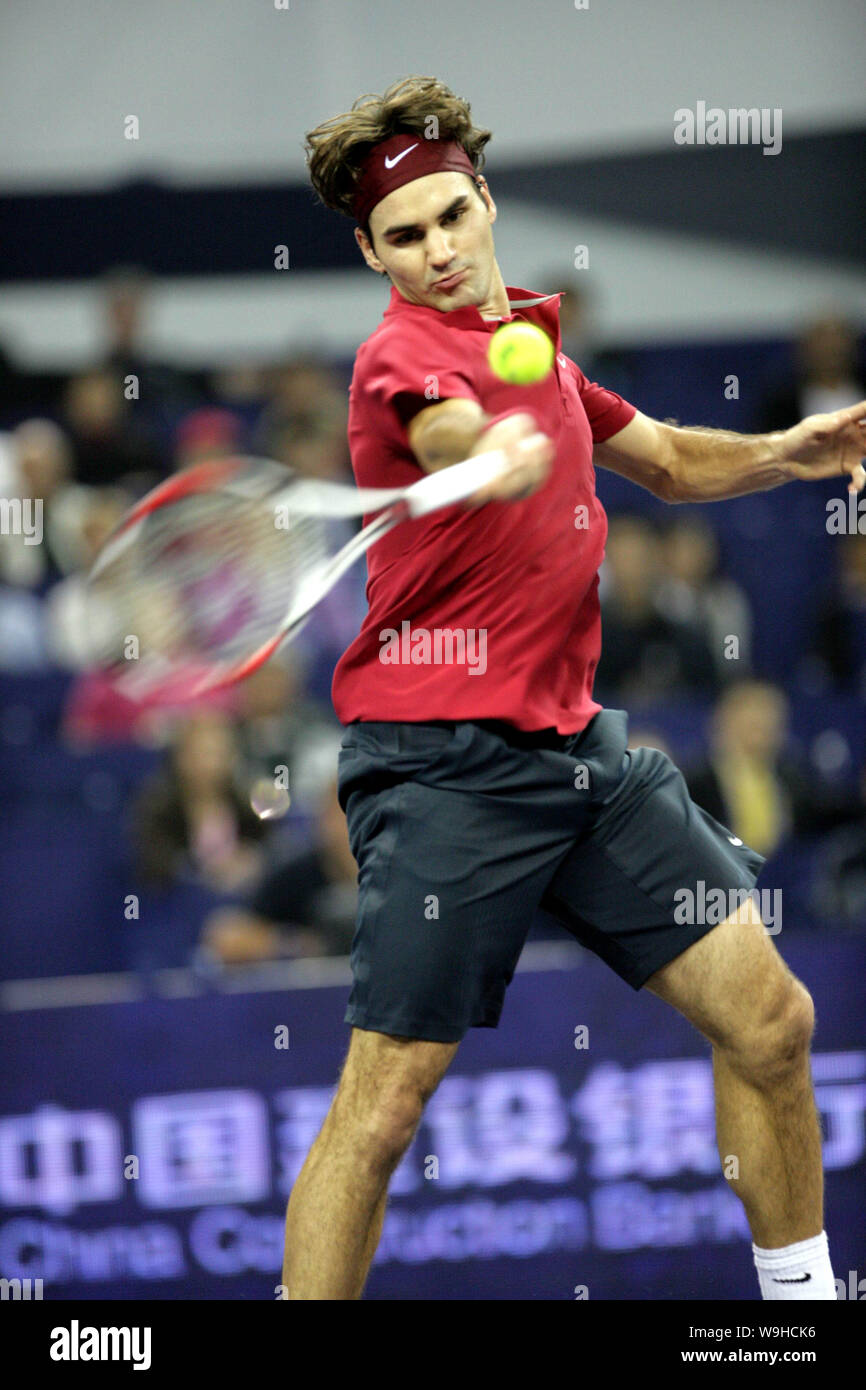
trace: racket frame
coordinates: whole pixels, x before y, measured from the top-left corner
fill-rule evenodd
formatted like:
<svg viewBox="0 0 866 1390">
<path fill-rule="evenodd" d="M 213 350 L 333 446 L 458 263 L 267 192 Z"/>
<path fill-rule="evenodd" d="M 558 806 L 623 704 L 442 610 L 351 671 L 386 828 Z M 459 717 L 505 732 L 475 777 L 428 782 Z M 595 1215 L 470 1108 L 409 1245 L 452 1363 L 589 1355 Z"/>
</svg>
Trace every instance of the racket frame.
<svg viewBox="0 0 866 1390">
<path fill-rule="evenodd" d="M 406 487 L 390 489 L 359 488 L 297 476 L 285 482 L 286 467 L 271 460 L 242 456 L 204 461 L 194 464 L 156 486 L 133 506 L 103 546 L 89 575 L 89 583 L 97 581 L 109 565 L 134 543 L 137 534 L 157 511 L 190 497 L 224 490 L 274 508 L 275 520 L 278 509 L 328 519 L 380 513 L 355 534 L 332 557 L 309 573 L 296 593 L 277 632 L 252 653 L 210 677 L 202 677 L 190 694 L 194 697 L 227 688 L 249 677 L 274 655 L 278 648 L 300 632 L 314 609 L 352 565 L 382 537 L 401 523 L 429 515 L 470 497 L 502 472 L 507 462 L 504 450 L 492 450 L 433 472 Z"/>
</svg>

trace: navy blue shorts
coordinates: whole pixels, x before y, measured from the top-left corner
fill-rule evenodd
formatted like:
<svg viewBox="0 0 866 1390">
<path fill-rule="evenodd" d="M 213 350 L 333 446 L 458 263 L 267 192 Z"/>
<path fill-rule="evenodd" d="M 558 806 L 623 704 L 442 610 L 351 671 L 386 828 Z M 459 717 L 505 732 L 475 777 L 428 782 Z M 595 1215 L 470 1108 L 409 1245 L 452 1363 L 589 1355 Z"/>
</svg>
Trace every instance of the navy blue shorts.
<svg viewBox="0 0 866 1390">
<path fill-rule="evenodd" d="M 458 1042 L 470 1027 L 497 1027 L 505 995 L 536 912 L 540 906 L 635 989 L 715 926 L 715 921 L 684 921 L 675 893 L 703 879 L 704 889 L 751 891 L 764 860 L 691 800 L 681 773 L 663 752 L 650 748 L 626 749 L 628 714 L 604 709 L 578 734 L 563 737 L 552 730 L 531 734 L 490 722 L 350 724 L 339 756 L 339 798 L 347 817 L 351 847 L 359 868 L 359 904 L 351 955 L 353 984 L 344 1021 L 362 1029 L 431 1041 Z"/>
</svg>

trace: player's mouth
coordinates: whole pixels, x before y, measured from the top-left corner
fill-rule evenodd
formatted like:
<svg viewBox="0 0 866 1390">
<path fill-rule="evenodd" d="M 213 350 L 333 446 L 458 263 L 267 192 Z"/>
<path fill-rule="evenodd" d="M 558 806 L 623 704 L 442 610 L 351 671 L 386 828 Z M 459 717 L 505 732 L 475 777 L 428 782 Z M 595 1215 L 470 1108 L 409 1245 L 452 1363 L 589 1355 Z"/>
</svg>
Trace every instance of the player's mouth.
<svg viewBox="0 0 866 1390">
<path fill-rule="evenodd" d="M 432 288 L 446 292 L 454 289 L 462 282 L 468 272 L 464 270 L 434 283 Z"/>
</svg>

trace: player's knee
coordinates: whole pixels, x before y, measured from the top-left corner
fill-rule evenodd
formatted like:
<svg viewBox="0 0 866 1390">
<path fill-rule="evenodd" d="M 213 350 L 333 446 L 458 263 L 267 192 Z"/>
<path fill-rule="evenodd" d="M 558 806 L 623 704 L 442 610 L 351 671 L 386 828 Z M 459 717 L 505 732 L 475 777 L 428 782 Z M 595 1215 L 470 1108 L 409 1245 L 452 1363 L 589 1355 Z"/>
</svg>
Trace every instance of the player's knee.
<svg viewBox="0 0 866 1390">
<path fill-rule="evenodd" d="M 811 996 L 804 986 L 789 974 L 779 986 L 768 994 L 765 1003 L 738 1049 L 740 1064 L 756 1085 L 771 1084 L 783 1079 L 787 1073 L 801 1065 L 804 1055 L 808 1054 L 814 1027 L 814 1006 Z"/>
<path fill-rule="evenodd" d="M 414 1135 L 433 1085 L 425 1083 L 425 1077 L 411 1062 L 408 1056 L 396 1065 L 393 1055 L 379 1067 L 367 1065 L 368 1057 L 359 1065 L 346 1065 L 334 1104 L 334 1118 L 342 1133 L 351 1135 L 351 1142 L 359 1156 L 363 1155 L 378 1165 L 394 1164 L 407 1148 Z"/>
<path fill-rule="evenodd" d="M 423 1111 L 424 1098 L 419 1089 L 409 1083 L 392 1085 L 380 1086 L 366 1094 L 356 1094 L 353 1101 L 337 1106 L 337 1120 L 345 1130 L 349 1130 L 358 1156 L 378 1167 L 393 1168 L 405 1152 L 414 1136 Z"/>
<path fill-rule="evenodd" d="M 383 1095 L 374 1107 L 371 1118 L 371 1128 L 375 1141 L 387 1160 L 393 1162 L 402 1157 L 414 1137 L 423 1112 L 424 1100 L 416 1089 L 407 1089 Z"/>
</svg>

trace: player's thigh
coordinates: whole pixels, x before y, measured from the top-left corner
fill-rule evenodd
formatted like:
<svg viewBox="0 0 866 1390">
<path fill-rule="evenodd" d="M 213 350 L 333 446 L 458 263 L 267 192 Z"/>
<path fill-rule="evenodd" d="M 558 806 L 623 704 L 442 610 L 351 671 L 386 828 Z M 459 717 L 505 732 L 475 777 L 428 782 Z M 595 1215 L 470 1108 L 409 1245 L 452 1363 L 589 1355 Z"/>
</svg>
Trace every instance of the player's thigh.
<svg viewBox="0 0 866 1390">
<path fill-rule="evenodd" d="M 768 934 L 753 899 L 748 898 L 734 913 L 649 978 L 645 987 L 674 1007 L 717 1047 L 756 1060 L 786 1046 L 800 1046 L 811 1034 L 813 1015 L 810 996 L 785 963 Z"/>
<path fill-rule="evenodd" d="M 659 750 L 642 747 L 626 752 L 626 768 L 615 791 L 596 807 L 588 833 L 579 839 L 560 864 L 541 902 L 579 942 L 605 962 L 633 988 L 639 989 L 717 928 L 702 908 L 695 911 L 697 903 L 740 902 L 749 896 L 764 859 L 692 801 L 683 775 L 668 756 Z"/>
<path fill-rule="evenodd" d="M 438 1042 L 391 1035 L 356 1027 L 352 1029 L 349 1047 L 342 1071 L 337 1094 L 338 1108 L 344 1117 L 362 1125 L 369 1122 L 399 1128 L 416 1124 L 425 1103 L 433 1093 L 447 1070 L 459 1046 L 458 1042 Z"/>
</svg>

